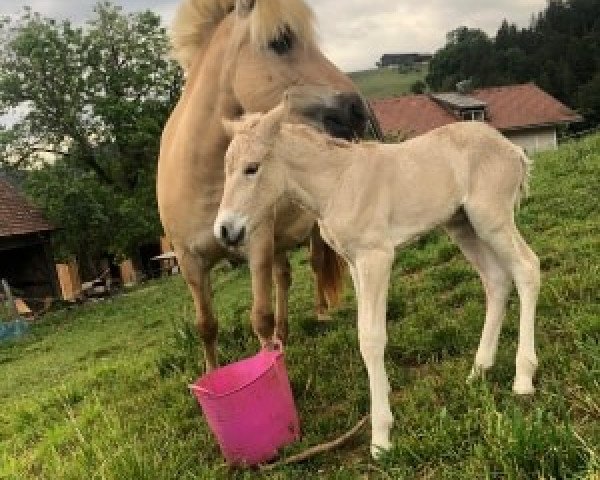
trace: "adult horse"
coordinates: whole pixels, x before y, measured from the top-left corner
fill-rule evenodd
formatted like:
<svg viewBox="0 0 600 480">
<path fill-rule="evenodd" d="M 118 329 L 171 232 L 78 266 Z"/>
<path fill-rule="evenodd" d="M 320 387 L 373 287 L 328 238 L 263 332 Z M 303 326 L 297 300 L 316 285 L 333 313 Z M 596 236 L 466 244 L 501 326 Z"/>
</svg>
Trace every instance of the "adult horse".
<svg viewBox="0 0 600 480">
<path fill-rule="evenodd" d="M 319 236 L 314 217 L 290 202 L 280 202 L 252 236 L 253 240 L 243 249 L 227 249 L 217 242 L 212 231 L 224 185 L 224 156 L 229 140 L 223 129 L 221 118 L 233 118 L 247 112 L 264 112 L 278 104 L 284 91 L 291 86 L 329 87 L 310 90 L 306 100 L 298 93 L 299 108 L 310 123 L 320 124 L 332 134 L 347 138 L 363 132 L 367 119 L 365 106 L 351 81 L 326 59 L 315 44 L 312 10 L 301 0 L 184 0 L 179 7 L 172 29 L 173 52 L 186 73 L 186 83 L 181 97 L 166 125 L 162 136 L 157 181 L 157 192 L 160 215 L 165 232 L 171 241 L 183 275 L 193 295 L 200 336 L 204 344 L 206 365 L 209 370 L 217 365 L 216 345 L 217 323 L 211 304 L 210 270 L 222 257 L 247 256 L 251 271 L 253 302 L 251 318 L 253 328 L 263 345 L 273 340 L 273 334 L 284 342 L 287 334 L 287 294 L 290 282 L 289 264 L 285 252 L 311 237 L 311 262 L 317 282 L 317 311 L 322 314 L 326 306 L 326 294 L 333 298 L 341 285 L 341 261 L 324 243 Z M 271 279 L 275 282 L 275 316 L 271 304 Z"/>
</svg>

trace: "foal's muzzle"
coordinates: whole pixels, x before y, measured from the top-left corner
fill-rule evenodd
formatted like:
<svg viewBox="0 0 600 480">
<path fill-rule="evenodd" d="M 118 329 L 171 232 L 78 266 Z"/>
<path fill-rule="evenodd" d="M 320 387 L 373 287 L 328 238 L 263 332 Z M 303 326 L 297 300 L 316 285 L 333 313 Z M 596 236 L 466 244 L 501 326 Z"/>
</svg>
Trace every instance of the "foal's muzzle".
<svg viewBox="0 0 600 480">
<path fill-rule="evenodd" d="M 244 242 L 246 234 L 246 228 L 244 219 L 234 214 L 226 213 L 215 220 L 214 230 L 213 232 L 216 238 L 227 247 L 236 247 L 242 245 Z"/>
</svg>

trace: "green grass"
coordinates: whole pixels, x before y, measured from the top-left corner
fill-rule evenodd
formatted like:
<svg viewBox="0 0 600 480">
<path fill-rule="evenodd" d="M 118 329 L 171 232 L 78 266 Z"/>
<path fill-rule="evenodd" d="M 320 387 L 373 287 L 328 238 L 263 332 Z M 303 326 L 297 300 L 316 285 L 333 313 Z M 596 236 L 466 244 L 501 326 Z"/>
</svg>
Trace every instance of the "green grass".
<svg viewBox="0 0 600 480">
<path fill-rule="evenodd" d="M 350 73 L 350 76 L 364 95 L 368 98 L 377 98 L 390 97 L 402 95 L 410 92 L 410 86 L 420 79 L 424 81 L 427 71 L 425 66 L 420 71 L 416 71 L 401 73 L 395 68 L 385 68 L 368 70 Z"/>
<path fill-rule="evenodd" d="M 367 432 L 360 435 L 347 446 L 304 463 L 263 474 L 253 471 L 229 471 L 186 386 L 198 376 L 200 352 L 191 322 L 193 306 L 181 277 L 151 282 L 122 296 L 49 314 L 19 342 L 0 344 L 0 478 L 5 479 L 278 479 L 318 478 L 339 479 L 379 478 L 478 479 L 598 478 L 600 442 L 600 211 L 600 135 L 537 156 L 531 195 L 517 217 L 523 232 L 542 260 L 543 278 L 537 321 L 537 340 L 540 363 L 534 398 L 516 398 L 511 392 L 517 329 L 516 296 L 512 296 L 496 365 L 483 382 L 466 385 L 484 316 L 483 291 L 475 275 L 445 236 L 434 233 L 398 253 L 391 286 L 388 313 L 389 344 L 386 360 L 392 391 L 394 449 L 376 464 L 369 457 Z M 349 286 L 331 324 L 318 323 L 312 314 L 312 284 L 305 252 L 293 254 L 293 285 L 290 302 L 291 335 L 287 363 L 304 431 L 303 441 L 284 450 L 286 456 L 333 437 L 349 428 L 367 411 L 369 403 L 366 374 L 358 351 L 354 297 Z M 223 363 L 254 353 L 258 346 L 248 324 L 250 292 L 247 268 L 221 269 L 214 274 L 215 305 L 221 321 L 219 350 Z"/>
</svg>

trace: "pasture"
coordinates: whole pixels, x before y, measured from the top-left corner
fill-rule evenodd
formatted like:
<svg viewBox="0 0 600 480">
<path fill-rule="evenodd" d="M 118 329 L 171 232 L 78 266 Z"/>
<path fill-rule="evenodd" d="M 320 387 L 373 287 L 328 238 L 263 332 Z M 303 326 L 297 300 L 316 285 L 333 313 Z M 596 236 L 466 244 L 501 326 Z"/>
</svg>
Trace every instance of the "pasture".
<svg viewBox="0 0 600 480">
<path fill-rule="evenodd" d="M 380 68 L 354 72 L 348 74 L 358 87 L 361 92 L 368 98 L 376 98 L 391 97 L 410 93 L 410 88 L 412 84 L 419 80 L 424 80 L 427 73 L 427 68 L 423 67 L 422 71 L 412 71 L 403 73 L 399 73 L 396 68 Z"/>
<path fill-rule="evenodd" d="M 469 479 L 598 478 L 600 470 L 600 226 L 600 135 L 564 145 L 559 151 L 536 155 L 531 195 L 517 216 L 522 233 L 541 258 L 543 277 L 537 317 L 537 341 L 540 364 L 536 381 L 537 393 L 531 398 L 516 398 L 511 392 L 517 331 L 515 293 L 511 298 L 496 365 L 483 381 L 468 385 L 464 381 L 471 367 L 484 315 L 484 296 L 478 279 L 454 246 L 442 234 L 432 234 L 396 254 L 388 305 L 389 344 L 386 356 L 395 422 L 392 432 L 393 450 L 379 462 L 371 461 L 366 431 L 341 449 L 306 462 L 267 473 L 228 470 L 186 386 L 199 375 L 199 345 L 192 322 L 192 301 L 180 276 L 151 282 L 113 299 L 50 313 L 20 341 L 0 345 L 0 479 L 219 479 L 376 478 Z M 348 280 L 344 303 L 334 314 L 331 323 L 318 323 L 312 312 L 312 282 L 305 250 L 292 254 L 293 280 L 290 302 L 290 344 L 287 349 L 287 363 L 303 428 L 303 441 L 284 450 L 288 455 L 334 437 L 352 426 L 369 409 L 366 373 L 358 350 L 354 296 Z M 258 344 L 249 326 L 250 287 L 247 267 L 214 270 L 214 290 L 217 313 L 221 320 L 219 353 L 222 364 L 256 352 Z"/>
</svg>

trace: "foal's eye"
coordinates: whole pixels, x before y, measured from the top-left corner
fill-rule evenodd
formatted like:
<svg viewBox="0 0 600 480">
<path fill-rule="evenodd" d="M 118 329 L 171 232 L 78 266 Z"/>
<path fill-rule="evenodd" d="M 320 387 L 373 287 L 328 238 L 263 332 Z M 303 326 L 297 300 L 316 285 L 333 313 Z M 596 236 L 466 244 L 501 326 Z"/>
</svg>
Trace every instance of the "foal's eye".
<svg viewBox="0 0 600 480">
<path fill-rule="evenodd" d="M 290 29 L 286 27 L 286 29 L 281 32 L 278 38 L 274 39 L 269 42 L 269 47 L 279 55 L 283 55 L 290 51 L 293 45 L 294 36 Z"/>
<path fill-rule="evenodd" d="M 260 165 L 259 163 L 252 163 L 247 165 L 244 169 L 244 175 L 249 176 L 249 177 L 253 176 L 258 172 Z"/>
</svg>

